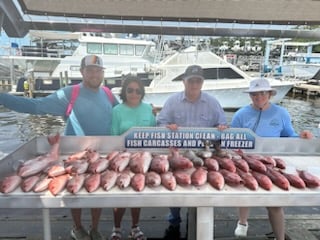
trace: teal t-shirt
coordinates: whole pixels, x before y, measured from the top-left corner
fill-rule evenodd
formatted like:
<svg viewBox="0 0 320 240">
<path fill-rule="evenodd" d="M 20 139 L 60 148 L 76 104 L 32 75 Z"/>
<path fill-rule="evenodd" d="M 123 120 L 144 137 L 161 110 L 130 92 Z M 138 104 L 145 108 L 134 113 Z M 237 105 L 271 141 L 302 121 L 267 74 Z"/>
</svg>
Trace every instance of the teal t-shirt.
<svg viewBox="0 0 320 240">
<path fill-rule="evenodd" d="M 144 127 L 155 126 L 156 122 L 152 107 L 150 104 L 145 103 L 141 102 L 139 106 L 132 108 L 123 103 L 118 105 L 113 108 L 112 113 L 112 130 L 111 128 L 112 135 L 120 135 L 125 132 L 132 127 L 136 126 L 139 127 L 146 126 Z"/>
</svg>

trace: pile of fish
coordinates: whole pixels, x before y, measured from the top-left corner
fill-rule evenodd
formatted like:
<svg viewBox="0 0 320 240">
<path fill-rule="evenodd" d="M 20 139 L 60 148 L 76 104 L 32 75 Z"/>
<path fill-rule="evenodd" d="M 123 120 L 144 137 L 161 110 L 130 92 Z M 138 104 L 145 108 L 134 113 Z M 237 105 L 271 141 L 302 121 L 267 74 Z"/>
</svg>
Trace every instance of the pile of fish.
<svg viewBox="0 0 320 240">
<path fill-rule="evenodd" d="M 99 190 L 108 191 L 115 187 L 122 189 L 130 187 L 134 190 L 140 192 L 146 187 L 153 188 L 161 185 L 172 192 L 178 185 L 199 187 L 207 183 L 217 190 L 221 190 L 226 184 L 232 186 L 244 186 L 252 190 L 256 190 L 260 187 L 268 191 L 275 185 L 284 190 L 289 190 L 291 186 L 297 188 L 315 188 L 320 186 L 320 179 L 308 172 L 296 170 L 296 173 L 286 173 L 286 164 L 282 159 L 263 155 L 246 153 L 240 150 L 234 151 L 227 151 L 217 148 L 213 151 L 207 147 L 197 152 L 190 150 L 180 150 L 176 148 L 169 148 L 168 154 L 158 154 L 147 151 L 130 152 L 126 151 L 113 151 L 104 155 L 92 149 L 85 149 L 65 157 L 59 155 L 60 135 L 47 137 L 51 148 L 48 153 L 26 161 L 21 164 L 16 171 L 0 180 L 0 192 L 6 194 L 10 193 L 20 188 L 23 192 L 37 192 L 49 191 L 55 196 L 64 190 L 74 195 L 83 188 L 90 193 Z"/>
</svg>

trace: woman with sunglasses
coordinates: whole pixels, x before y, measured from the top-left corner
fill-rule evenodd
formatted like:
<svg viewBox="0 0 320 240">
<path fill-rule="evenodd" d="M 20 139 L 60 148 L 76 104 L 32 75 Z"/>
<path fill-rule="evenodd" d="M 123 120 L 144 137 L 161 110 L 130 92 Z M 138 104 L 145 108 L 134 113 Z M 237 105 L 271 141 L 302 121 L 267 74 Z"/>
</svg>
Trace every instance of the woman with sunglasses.
<svg viewBox="0 0 320 240">
<path fill-rule="evenodd" d="M 142 102 L 142 100 L 145 94 L 145 90 L 142 81 L 138 77 L 134 76 L 128 75 L 125 80 L 122 87 L 120 94 L 120 98 L 122 101 L 122 103 L 113 108 L 112 115 L 112 135 L 120 135 L 125 132 L 132 127 L 137 126 L 156 126 L 155 114 L 154 116 L 152 105 Z M 140 208 L 131 208 L 132 224 L 131 228 L 131 232 L 128 238 L 135 240 L 144 240 L 146 239 L 143 233 L 138 226 L 139 222 L 140 214 Z M 123 216 L 125 212 L 125 208 L 116 208 L 113 210 L 114 214 L 114 224 L 113 231 L 110 237 L 110 240 L 118 240 L 122 239 L 121 223 Z"/>
<path fill-rule="evenodd" d="M 299 136 L 295 131 L 292 125 L 290 115 L 286 109 L 270 102 L 270 98 L 276 94 L 276 90 L 270 87 L 268 80 L 261 78 L 250 81 L 250 88 L 244 92 L 249 93 L 252 102 L 253 103 L 238 110 L 234 115 L 231 122 L 231 127 L 236 128 L 249 128 L 259 136 L 262 137 L 299 137 Z M 285 240 L 285 228 L 284 213 L 282 207 L 267 207 L 269 219 L 276 240 Z M 248 224 L 247 220 L 249 215 L 249 208 L 245 207 L 241 207 L 239 210 L 239 220 L 234 233 L 236 237 L 247 237 Z M 308 139 L 313 137 L 312 133 L 304 130 L 300 133 L 300 137 Z"/>
</svg>

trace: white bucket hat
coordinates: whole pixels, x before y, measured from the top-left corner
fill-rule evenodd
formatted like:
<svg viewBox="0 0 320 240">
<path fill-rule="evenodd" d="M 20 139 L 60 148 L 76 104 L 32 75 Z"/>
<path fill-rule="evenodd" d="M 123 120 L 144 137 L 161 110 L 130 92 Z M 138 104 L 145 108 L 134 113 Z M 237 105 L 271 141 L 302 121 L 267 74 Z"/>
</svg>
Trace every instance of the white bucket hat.
<svg viewBox="0 0 320 240">
<path fill-rule="evenodd" d="M 277 91 L 275 89 L 271 88 L 270 84 L 268 80 L 263 78 L 259 78 L 251 81 L 250 84 L 249 89 L 244 91 L 244 92 L 248 93 L 259 92 L 266 91 L 270 91 L 272 96 L 276 95 Z"/>
</svg>

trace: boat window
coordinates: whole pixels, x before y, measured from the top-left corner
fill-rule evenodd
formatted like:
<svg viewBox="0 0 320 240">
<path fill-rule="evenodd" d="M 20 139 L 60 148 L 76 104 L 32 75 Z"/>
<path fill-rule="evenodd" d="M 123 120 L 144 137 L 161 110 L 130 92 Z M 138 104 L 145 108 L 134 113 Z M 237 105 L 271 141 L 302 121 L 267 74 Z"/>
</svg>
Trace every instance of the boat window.
<svg viewBox="0 0 320 240">
<path fill-rule="evenodd" d="M 113 44 L 107 43 L 103 45 L 104 47 L 104 54 L 107 55 L 118 55 L 118 46 L 117 44 Z"/>
<path fill-rule="evenodd" d="M 100 43 L 87 43 L 87 53 L 90 54 L 102 54 L 102 44 Z"/>
<path fill-rule="evenodd" d="M 136 44 L 135 49 L 136 56 L 142 56 L 144 51 L 146 47 L 145 45 L 137 45 Z"/>
<path fill-rule="evenodd" d="M 128 55 L 133 56 L 134 54 L 134 47 L 133 45 L 125 44 L 120 44 L 119 47 L 119 51 L 120 55 Z"/>
<path fill-rule="evenodd" d="M 230 80 L 237 79 L 243 79 L 244 77 L 237 73 L 237 72 L 230 68 L 211 68 L 207 69 L 203 69 L 204 71 L 204 78 L 207 80 L 213 80 L 230 79 Z M 181 81 L 183 77 L 183 74 L 182 74 L 178 76 L 172 81 Z"/>
</svg>

